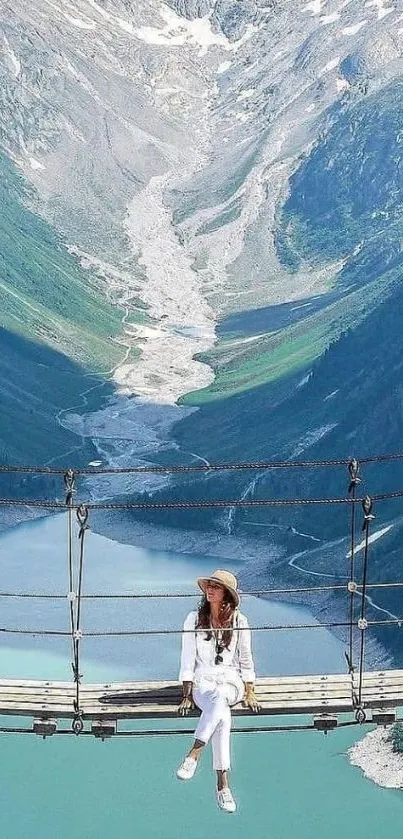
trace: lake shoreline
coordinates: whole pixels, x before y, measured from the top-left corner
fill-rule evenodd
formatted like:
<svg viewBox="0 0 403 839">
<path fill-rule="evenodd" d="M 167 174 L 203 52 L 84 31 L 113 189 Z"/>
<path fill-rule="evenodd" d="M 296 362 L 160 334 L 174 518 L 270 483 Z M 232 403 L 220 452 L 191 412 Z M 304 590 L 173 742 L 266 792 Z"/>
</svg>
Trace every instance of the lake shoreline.
<svg viewBox="0 0 403 839">
<path fill-rule="evenodd" d="M 155 550 L 167 550 L 189 555 L 202 555 L 212 559 L 212 568 L 226 564 L 240 563 L 239 570 L 234 569 L 238 576 L 241 590 L 250 590 L 274 588 L 287 588 L 290 584 L 290 579 L 284 571 L 284 559 L 286 555 L 286 547 L 280 543 L 265 541 L 243 535 L 233 535 L 215 531 L 183 530 L 165 527 L 156 527 L 145 522 L 132 519 L 128 522 L 117 518 L 116 514 L 105 511 L 101 514 L 95 512 L 92 517 L 92 526 L 94 531 L 120 543 Z M 319 623 L 336 623 L 340 621 L 340 601 L 335 599 L 331 593 L 314 594 L 301 592 L 297 594 L 275 594 L 275 602 L 307 608 Z M 366 669 L 382 669 L 393 666 L 393 657 L 377 639 L 369 634 L 366 646 Z M 331 626 L 328 630 L 333 637 L 347 645 L 348 634 L 345 628 Z M 272 601 L 271 595 L 260 595 L 261 599 Z"/>
<path fill-rule="evenodd" d="M 390 736 L 390 729 L 385 729 L 381 727 L 369 732 L 348 750 L 347 754 L 351 764 L 360 768 L 365 776 L 379 786 L 391 789 L 403 789 L 403 754 L 394 751 Z"/>
</svg>

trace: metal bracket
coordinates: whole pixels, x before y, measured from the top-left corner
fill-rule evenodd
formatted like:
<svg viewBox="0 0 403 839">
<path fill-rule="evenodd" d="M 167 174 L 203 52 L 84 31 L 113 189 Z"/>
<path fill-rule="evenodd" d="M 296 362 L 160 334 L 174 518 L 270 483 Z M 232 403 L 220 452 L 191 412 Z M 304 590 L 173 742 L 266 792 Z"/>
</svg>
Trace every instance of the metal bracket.
<svg viewBox="0 0 403 839">
<path fill-rule="evenodd" d="M 363 532 L 369 525 L 371 521 L 375 519 L 375 515 L 372 512 L 373 504 L 372 500 L 370 496 L 366 495 L 362 502 L 362 506 L 364 514 L 363 524 L 362 527 Z"/>
<path fill-rule="evenodd" d="M 317 730 L 321 731 L 326 735 L 329 730 L 336 728 L 338 724 L 338 720 L 336 716 L 332 715 L 324 714 L 314 716 L 313 720 L 314 728 Z"/>
<path fill-rule="evenodd" d="M 396 709 L 377 709 L 372 711 L 372 717 L 371 721 L 379 725 L 384 725 L 384 726 L 392 724 L 396 722 Z"/>
<path fill-rule="evenodd" d="M 356 458 L 352 458 L 348 465 L 348 469 L 350 477 L 350 483 L 348 489 L 348 493 L 350 494 L 353 488 L 357 486 L 358 484 L 362 482 L 359 476 L 359 463 Z"/>
<path fill-rule="evenodd" d="M 79 735 L 83 732 L 84 727 L 84 723 L 80 714 L 76 714 L 72 722 L 72 730 L 74 734 L 78 736 Z"/>
<path fill-rule="evenodd" d="M 365 710 L 361 707 L 358 707 L 355 713 L 355 718 L 357 722 L 357 723 L 362 724 L 366 722 L 367 718 Z"/>
<path fill-rule="evenodd" d="M 33 718 L 33 724 L 32 731 L 36 734 L 42 736 L 44 740 L 48 736 L 55 734 L 57 727 L 57 720 L 53 718 Z"/>
<path fill-rule="evenodd" d="M 116 734 L 117 726 L 116 720 L 97 720 L 92 722 L 91 727 L 91 733 L 97 738 L 103 740 L 112 736 Z"/>
<path fill-rule="evenodd" d="M 72 469 L 68 469 L 64 475 L 64 482 L 66 494 L 66 505 L 72 505 L 73 495 L 75 491 L 75 474 Z"/>
</svg>

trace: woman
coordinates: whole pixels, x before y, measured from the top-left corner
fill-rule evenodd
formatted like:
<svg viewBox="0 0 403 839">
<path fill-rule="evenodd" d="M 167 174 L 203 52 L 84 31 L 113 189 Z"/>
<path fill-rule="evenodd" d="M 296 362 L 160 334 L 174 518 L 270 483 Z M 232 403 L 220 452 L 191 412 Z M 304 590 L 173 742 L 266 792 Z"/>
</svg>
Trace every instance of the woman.
<svg viewBox="0 0 403 839">
<path fill-rule="evenodd" d="M 237 578 L 226 570 L 217 570 L 209 578 L 200 578 L 197 582 L 204 595 L 198 610 L 188 613 L 183 626 L 181 661 L 179 679 L 183 685 L 183 697 L 177 711 L 181 716 L 186 715 L 196 704 L 202 712 L 195 733 L 195 742 L 177 772 L 177 776 L 184 781 L 193 778 L 202 749 L 211 739 L 213 756 L 213 766 L 217 773 L 217 802 L 219 807 L 228 812 L 235 812 L 236 805 L 228 784 L 228 771 L 230 767 L 230 748 L 231 706 L 241 701 L 254 712 L 261 710 L 254 692 L 255 675 L 251 649 L 251 634 L 246 617 L 239 612 L 240 597 L 237 591 Z"/>
</svg>

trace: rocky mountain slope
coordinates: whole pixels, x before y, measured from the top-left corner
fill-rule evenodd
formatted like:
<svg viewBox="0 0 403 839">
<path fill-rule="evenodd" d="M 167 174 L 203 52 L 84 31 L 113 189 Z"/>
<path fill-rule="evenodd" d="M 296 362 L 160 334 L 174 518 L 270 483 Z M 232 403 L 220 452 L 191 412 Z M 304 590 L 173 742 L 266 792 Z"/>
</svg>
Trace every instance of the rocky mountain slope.
<svg viewBox="0 0 403 839">
<path fill-rule="evenodd" d="M 296 306 L 345 286 L 345 261 L 354 260 L 361 236 L 340 234 L 344 246 L 315 250 L 310 230 L 292 227 L 296 209 L 289 200 L 290 178 L 326 131 L 330 110 L 340 111 L 340 133 L 345 109 L 366 116 L 365 96 L 377 97 L 398 74 L 403 30 L 398 2 L 345 2 L 314 0 L 294 9 L 279 0 L 219 0 L 215 2 L 102 0 L 40 0 L 32 6 L 19 1 L 3 4 L 0 119 L 2 148 L 36 190 L 25 201 L 57 229 L 84 272 L 91 268 L 104 292 L 127 312 L 124 322 L 115 332 L 129 345 L 141 346 L 141 359 L 133 365 L 126 357 L 114 372 L 114 381 L 122 392 L 133 392 L 151 401 L 172 403 L 175 399 L 212 382 L 210 367 L 194 360 L 194 353 L 213 350 L 216 325 L 225 315 L 294 301 Z M 344 156 L 336 135 L 328 147 L 328 181 Z M 257 337 L 257 355 L 271 352 L 272 339 Z M 329 330 L 319 327 L 318 354 L 329 340 Z M 341 211 L 348 225 L 348 208 L 340 194 Z M 242 360 L 242 346 L 233 351 Z"/>
</svg>

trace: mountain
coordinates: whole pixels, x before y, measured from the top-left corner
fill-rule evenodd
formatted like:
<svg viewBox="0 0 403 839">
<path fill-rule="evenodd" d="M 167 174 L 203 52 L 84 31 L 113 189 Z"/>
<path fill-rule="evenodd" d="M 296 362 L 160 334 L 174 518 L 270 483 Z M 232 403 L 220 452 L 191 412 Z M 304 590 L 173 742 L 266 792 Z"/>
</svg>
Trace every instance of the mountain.
<svg viewBox="0 0 403 839">
<path fill-rule="evenodd" d="M 219 324 L 228 316 L 293 302 L 304 322 L 296 365 L 322 351 L 337 333 L 326 324 L 338 317 L 338 308 L 310 321 L 308 302 L 320 297 L 319 311 L 344 297 L 350 274 L 360 270 L 362 229 L 369 240 L 386 227 L 382 202 L 372 196 L 348 237 L 343 234 L 354 209 L 342 188 L 342 162 L 346 154 L 353 169 L 357 152 L 363 152 L 361 182 L 372 180 L 371 160 L 376 151 L 364 145 L 375 124 L 391 134 L 398 124 L 398 111 L 391 115 L 400 65 L 399 12 L 393 3 L 333 2 L 315 0 L 294 10 L 277 0 L 173 0 L 169 3 L 120 0 L 40 0 L 33 6 L 19 1 L 6 4 L 2 33 L 0 125 L 2 148 L 33 187 L 25 202 L 57 231 L 87 277 L 127 314 L 114 334 L 130 346 L 141 347 L 141 359 L 123 359 L 113 374 L 117 387 L 153 401 L 170 404 L 183 395 L 191 405 L 200 398 L 186 395 L 207 385 L 221 389 L 220 375 L 213 380 L 209 364 L 225 368 L 228 355 L 239 360 L 240 376 L 258 383 L 274 375 L 267 358 L 280 337 L 269 319 L 247 347 L 221 338 Z M 322 166 L 327 167 L 325 189 L 340 188 L 324 241 L 320 240 L 320 222 L 304 202 L 305 188 L 315 203 Z M 262 370 L 249 376 L 249 350 L 262 358 Z M 390 90 L 389 106 L 385 103 L 383 123 L 376 122 L 385 90 Z M 274 361 L 282 376 L 284 353 L 277 348 Z M 285 332 L 284 341 L 294 340 L 294 333 Z M 367 227 L 365 219 L 380 210 Z M 202 353 L 202 363 L 194 360 L 195 353 Z"/>
</svg>

